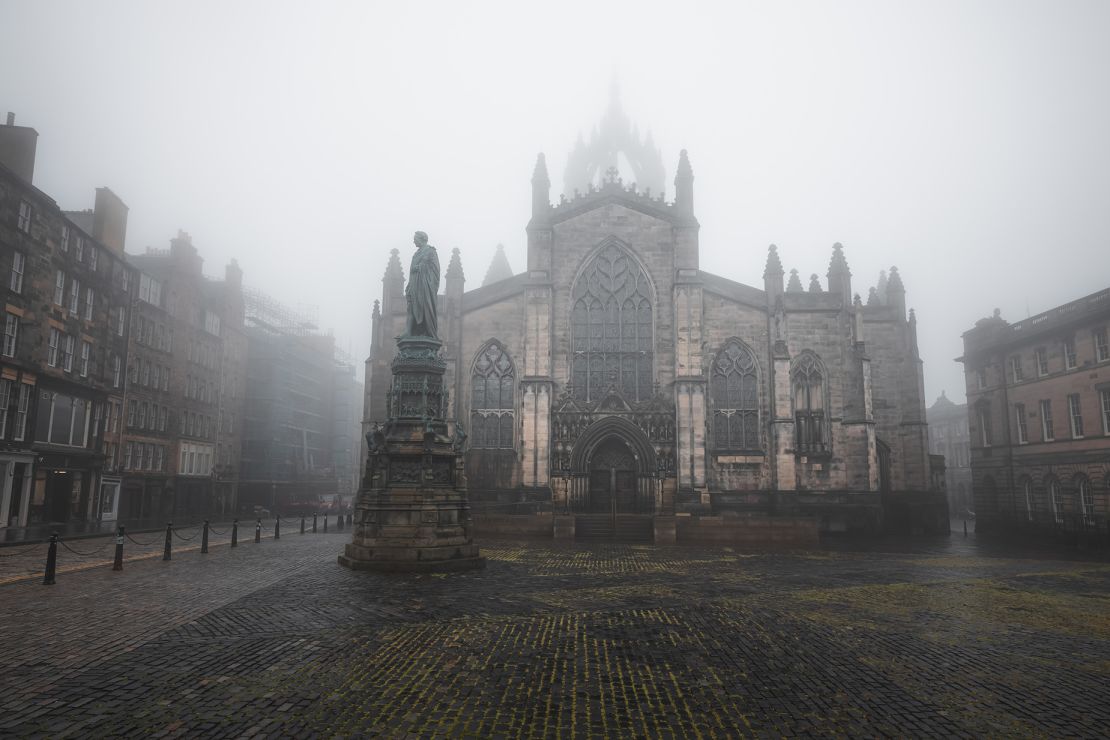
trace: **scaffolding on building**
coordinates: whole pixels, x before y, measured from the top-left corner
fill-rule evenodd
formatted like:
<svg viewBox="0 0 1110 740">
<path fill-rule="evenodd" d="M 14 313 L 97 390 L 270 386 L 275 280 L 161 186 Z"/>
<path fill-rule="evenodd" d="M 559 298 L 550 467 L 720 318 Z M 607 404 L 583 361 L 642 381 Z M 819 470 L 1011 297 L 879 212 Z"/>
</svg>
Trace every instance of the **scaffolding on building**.
<svg viewBox="0 0 1110 740">
<path fill-rule="evenodd" d="M 296 310 L 269 295 L 257 289 L 244 286 L 242 291 L 244 302 L 244 321 L 261 328 L 292 336 L 302 337 L 319 335 L 318 316 L 318 306 L 313 304 L 301 305 Z"/>
</svg>

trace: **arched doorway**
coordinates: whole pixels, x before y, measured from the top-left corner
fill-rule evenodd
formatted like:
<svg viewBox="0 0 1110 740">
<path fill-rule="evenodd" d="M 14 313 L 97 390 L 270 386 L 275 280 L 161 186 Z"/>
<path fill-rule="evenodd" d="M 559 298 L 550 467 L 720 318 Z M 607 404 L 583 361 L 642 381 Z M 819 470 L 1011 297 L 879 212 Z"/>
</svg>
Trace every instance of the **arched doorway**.
<svg viewBox="0 0 1110 740">
<path fill-rule="evenodd" d="M 586 510 L 591 513 L 605 514 L 643 513 L 637 494 L 637 461 L 629 446 L 617 434 L 604 439 L 592 452 L 588 459 L 589 481 Z"/>
</svg>

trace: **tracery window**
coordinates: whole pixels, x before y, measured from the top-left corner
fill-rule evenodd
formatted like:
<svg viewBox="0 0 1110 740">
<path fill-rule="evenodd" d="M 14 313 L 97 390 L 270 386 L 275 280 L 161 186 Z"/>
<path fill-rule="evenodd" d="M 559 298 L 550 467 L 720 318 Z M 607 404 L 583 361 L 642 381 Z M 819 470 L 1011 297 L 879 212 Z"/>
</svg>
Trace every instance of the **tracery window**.
<svg viewBox="0 0 1110 740">
<path fill-rule="evenodd" d="M 797 358 L 791 371 L 795 420 L 796 450 L 805 453 L 825 452 L 827 448 L 826 419 L 825 376 L 822 364 L 816 354 L 806 351 Z"/>
<path fill-rule="evenodd" d="M 755 355 L 747 345 L 737 340 L 730 340 L 718 353 L 712 365 L 710 382 L 713 440 L 714 449 L 722 451 L 756 450 L 761 449 L 758 402 L 758 375 Z"/>
<path fill-rule="evenodd" d="M 652 395 L 653 362 L 653 314 L 652 291 L 647 274 L 634 257 L 620 245 L 612 243 L 599 250 L 576 281 L 572 290 L 572 380 L 576 395 L 588 401 L 600 399 L 612 384 L 629 401 L 645 400 Z"/>
<path fill-rule="evenodd" d="M 511 358 L 500 344 L 491 341 L 479 354 L 473 366 L 471 389 L 471 445 L 477 448 L 513 448 L 514 400 L 514 367 Z"/>
</svg>

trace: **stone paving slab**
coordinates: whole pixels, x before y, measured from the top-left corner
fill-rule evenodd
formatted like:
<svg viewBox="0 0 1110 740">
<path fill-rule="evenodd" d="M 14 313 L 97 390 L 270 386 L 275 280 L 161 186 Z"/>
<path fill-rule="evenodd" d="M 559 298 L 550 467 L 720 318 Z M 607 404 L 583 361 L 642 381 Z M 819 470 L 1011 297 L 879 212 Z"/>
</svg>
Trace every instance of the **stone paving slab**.
<svg viewBox="0 0 1110 740">
<path fill-rule="evenodd" d="M 129 564 L 122 574 L 101 568 L 68 575 L 51 588 L 25 581 L 0 588 L 0 735 L 180 737 L 189 736 L 579 737 L 890 736 L 1105 736 L 1110 725 L 1110 564 L 1073 558 L 1037 560 L 951 541 L 893 553 L 849 551 L 752 555 L 722 549 L 634 546 L 563 547 L 486 543 L 486 571 L 442 576 L 388 576 L 346 571 L 334 562 L 347 534 L 284 536 L 280 540 Z"/>
</svg>

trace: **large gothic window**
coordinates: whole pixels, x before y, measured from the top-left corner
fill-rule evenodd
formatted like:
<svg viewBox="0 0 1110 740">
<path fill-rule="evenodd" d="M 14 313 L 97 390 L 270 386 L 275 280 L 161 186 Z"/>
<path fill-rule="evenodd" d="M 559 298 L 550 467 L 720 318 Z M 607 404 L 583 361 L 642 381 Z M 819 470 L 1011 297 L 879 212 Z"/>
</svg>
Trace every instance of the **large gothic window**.
<svg viewBox="0 0 1110 740">
<path fill-rule="evenodd" d="M 471 445 L 477 448 L 513 448 L 514 394 L 514 368 L 511 358 L 500 344 L 491 341 L 479 354 L 474 364 L 471 383 Z"/>
<path fill-rule="evenodd" d="M 817 453 L 827 451 L 825 375 L 822 364 L 816 354 L 806 350 L 797 358 L 791 371 L 795 420 L 796 450 L 802 453 Z"/>
<path fill-rule="evenodd" d="M 586 400 L 596 400 L 602 397 L 612 384 L 630 401 L 644 400 L 652 396 L 653 351 L 653 318 L 652 293 L 647 274 L 630 253 L 617 244 L 608 244 L 597 253 L 576 281 L 572 290 L 572 382 L 577 396 Z"/>
<path fill-rule="evenodd" d="M 731 340 L 718 352 L 711 369 L 710 386 L 712 409 L 713 447 L 720 451 L 760 450 L 759 401 L 757 367 L 755 355 L 747 345 L 737 340 Z"/>
</svg>

